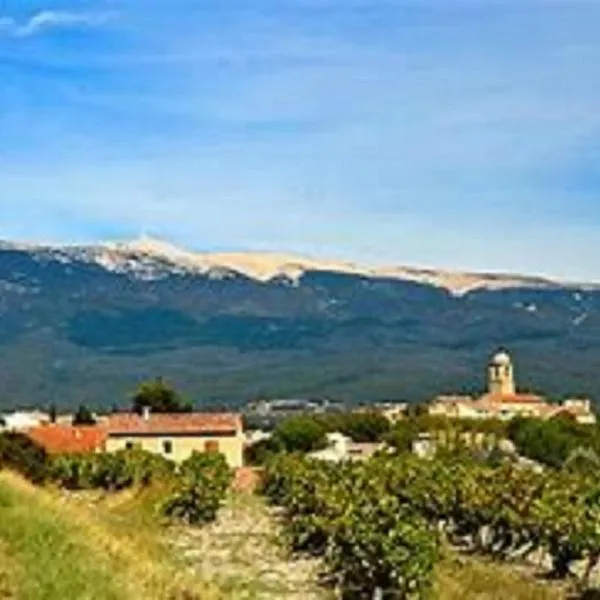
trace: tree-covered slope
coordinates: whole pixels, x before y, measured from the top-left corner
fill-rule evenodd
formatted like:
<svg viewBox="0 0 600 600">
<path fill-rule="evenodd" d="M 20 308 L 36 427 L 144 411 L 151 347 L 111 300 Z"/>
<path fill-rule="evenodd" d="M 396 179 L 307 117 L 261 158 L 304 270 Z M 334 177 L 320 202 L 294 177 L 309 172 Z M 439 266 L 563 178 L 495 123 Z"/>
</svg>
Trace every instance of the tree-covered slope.
<svg viewBox="0 0 600 600">
<path fill-rule="evenodd" d="M 90 250 L 48 251 L 6 246 L 0 248 L 0 406 L 55 403 L 64 406 L 82 402 L 110 406 L 121 401 L 140 379 L 159 374 L 169 377 L 199 404 L 206 402 L 241 403 L 257 395 L 330 395 L 352 400 L 391 398 L 420 400 L 436 393 L 482 388 L 485 359 L 498 346 L 507 346 L 515 355 L 521 386 L 557 395 L 576 394 L 600 395 L 600 384 L 594 374 L 600 353 L 600 291 L 576 286 L 538 285 L 533 279 L 499 289 L 479 288 L 459 294 L 443 287 L 389 276 L 306 270 L 294 278 L 284 274 L 265 281 L 230 269 L 190 270 L 152 256 L 119 255 L 121 269 L 90 258 Z"/>
</svg>

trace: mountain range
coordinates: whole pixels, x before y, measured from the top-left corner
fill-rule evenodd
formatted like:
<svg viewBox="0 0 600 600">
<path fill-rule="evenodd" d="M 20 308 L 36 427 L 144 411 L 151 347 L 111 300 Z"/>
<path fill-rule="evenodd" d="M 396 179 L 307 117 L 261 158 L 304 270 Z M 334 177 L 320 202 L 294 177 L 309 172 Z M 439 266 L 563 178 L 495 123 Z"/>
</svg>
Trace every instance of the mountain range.
<svg viewBox="0 0 600 600">
<path fill-rule="evenodd" d="M 372 266 L 271 253 L 194 253 L 154 239 L 144 238 L 132 242 L 65 246 L 0 242 L 0 407 L 55 404 L 67 408 L 83 402 L 96 407 L 122 405 L 140 380 L 159 375 L 167 377 L 199 406 L 206 404 L 238 405 L 259 397 L 329 397 L 350 401 L 394 400 L 425 400 L 438 393 L 479 391 L 483 385 L 487 355 L 500 346 L 508 348 L 516 359 L 518 380 L 523 390 L 544 392 L 551 396 L 584 395 L 600 398 L 597 370 L 600 363 L 600 285 L 572 283 L 522 275 L 455 272 L 399 266 Z"/>
</svg>

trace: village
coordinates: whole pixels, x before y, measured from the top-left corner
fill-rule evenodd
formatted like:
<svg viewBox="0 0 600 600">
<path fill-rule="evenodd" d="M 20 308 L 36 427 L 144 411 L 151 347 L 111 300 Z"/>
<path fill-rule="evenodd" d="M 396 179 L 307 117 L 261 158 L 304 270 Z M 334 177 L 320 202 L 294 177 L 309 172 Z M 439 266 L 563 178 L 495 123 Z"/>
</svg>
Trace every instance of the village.
<svg viewBox="0 0 600 600">
<path fill-rule="evenodd" d="M 337 402 L 292 399 L 288 400 L 265 400 L 251 404 L 249 412 L 178 412 L 158 411 L 143 405 L 138 412 L 117 412 L 94 415 L 89 424 L 78 424 L 73 415 L 52 415 L 42 411 L 17 411 L 2 415 L 3 430 L 22 432 L 51 454 L 75 454 L 109 452 L 138 448 L 180 463 L 195 452 L 223 454 L 230 468 L 239 470 L 248 463 L 247 457 L 253 446 L 267 442 L 277 424 L 301 415 L 376 414 L 389 422 L 390 428 L 406 419 L 411 407 L 405 402 L 376 403 L 371 406 L 351 408 Z M 557 404 L 540 395 L 518 392 L 514 365 L 509 353 L 503 350 L 494 354 L 487 365 L 487 391 L 478 397 L 450 395 L 440 395 L 420 409 L 431 417 L 448 421 L 509 421 L 517 417 L 538 419 L 544 421 L 563 416 L 581 424 L 592 424 L 597 422 L 591 399 L 571 398 Z M 362 460 L 385 448 L 387 444 L 380 439 L 363 438 L 354 439 L 340 431 L 326 431 L 326 444 L 311 450 L 310 455 L 316 459 L 329 461 Z M 412 450 L 419 455 L 431 453 L 431 436 L 422 433 L 411 440 Z"/>
<path fill-rule="evenodd" d="M 536 597 L 551 600 L 565 599 L 572 590 L 600 589 L 600 572 L 594 526 L 598 517 L 596 473 L 600 465 L 600 437 L 591 400 L 571 397 L 559 403 L 519 389 L 514 361 L 506 350 L 495 352 L 485 366 L 486 390 L 477 396 L 441 395 L 419 406 L 403 402 L 382 402 L 352 407 L 336 401 L 295 398 L 258 400 L 239 411 L 196 411 L 162 377 L 142 383 L 132 397 L 129 409 L 96 414 L 81 405 L 73 415 L 50 411 L 17 411 L 3 415 L 0 436 L 0 503 L 6 503 L 0 534 L 12 542 L 12 523 L 29 528 L 56 523 L 69 533 L 76 555 L 64 554 L 69 574 L 88 574 L 98 560 L 95 537 L 98 530 L 112 562 L 108 573 L 118 573 L 151 542 L 153 570 L 137 579 L 143 598 L 248 598 L 302 600 L 403 597 L 420 585 L 425 597 L 455 600 L 471 597 L 474 585 L 496 600 Z M 0 545 L 0 595 L 7 581 L 14 590 L 14 573 L 5 567 Z M 153 595 L 158 575 L 169 595 Z M 63 556 L 49 541 L 52 565 Z M 185 596 L 177 596 L 184 567 L 186 575 Z M 49 569 L 50 585 L 62 585 L 62 579 Z M 86 564 L 73 569 L 81 551 Z M 36 556 L 46 548 L 34 543 Z"/>
</svg>

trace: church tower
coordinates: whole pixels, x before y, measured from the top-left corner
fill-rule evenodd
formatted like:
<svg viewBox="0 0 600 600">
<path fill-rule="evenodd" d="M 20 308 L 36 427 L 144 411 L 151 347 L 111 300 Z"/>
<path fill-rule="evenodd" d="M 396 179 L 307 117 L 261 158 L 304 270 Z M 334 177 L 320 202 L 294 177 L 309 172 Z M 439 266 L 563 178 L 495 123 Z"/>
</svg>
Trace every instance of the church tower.
<svg viewBox="0 0 600 600">
<path fill-rule="evenodd" d="M 514 372 L 512 360 L 509 354 L 503 350 L 493 356 L 488 366 L 488 392 L 493 395 L 508 396 L 515 394 L 515 389 Z"/>
</svg>

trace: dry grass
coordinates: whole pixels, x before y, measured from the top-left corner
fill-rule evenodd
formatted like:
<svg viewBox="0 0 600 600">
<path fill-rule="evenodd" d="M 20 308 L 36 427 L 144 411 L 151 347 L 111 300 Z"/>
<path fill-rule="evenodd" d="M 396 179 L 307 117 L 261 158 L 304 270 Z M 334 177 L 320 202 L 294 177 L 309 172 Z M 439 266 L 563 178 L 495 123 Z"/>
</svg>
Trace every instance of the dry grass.
<svg viewBox="0 0 600 600">
<path fill-rule="evenodd" d="M 0 543 L 0 600 L 9 600 L 16 599 L 17 583 L 17 574 L 18 570 L 16 564 L 9 557 L 6 552 L 4 544 Z"/>
<path fill-rule="evenodd" d="M 106 520 L 101 512 L 89 507 L 62 500 L 50 492 L 34 487 L 15 475 L 3 471 L 0 475 L 0 538 L 5 546 L 5 554 L 27 577 L 18 577 L 18 600 L 160 600 L 197 599 L 216 600 L 222 597 L 216 588 L 181 573 L 161 555 L 160 548 L 146 529 Z"/>
<path fill-rule="evenodd" d="M 521 573 L 513 566 L 481 561 L 449 555 L 439 564 L 437 572 L 435 597 L 442 600 L 564 600 L 566 593 L 564 588 L 541 581 L 536 580 L 532 577 Z"/>
</svg>

